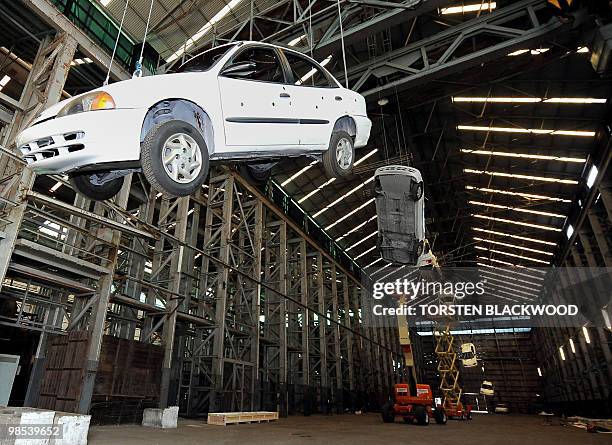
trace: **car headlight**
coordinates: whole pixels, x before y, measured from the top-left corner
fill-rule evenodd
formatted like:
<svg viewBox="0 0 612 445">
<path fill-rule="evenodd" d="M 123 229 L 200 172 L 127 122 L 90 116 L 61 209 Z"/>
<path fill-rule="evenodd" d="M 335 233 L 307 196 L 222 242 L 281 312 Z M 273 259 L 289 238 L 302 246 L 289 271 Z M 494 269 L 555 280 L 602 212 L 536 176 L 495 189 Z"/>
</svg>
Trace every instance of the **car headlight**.
<svg viewBox="0 0 612 445">
<path fill-rule="evenodd" d="M 59 117 L 76 114 L 89 111 L 113 109 L 116 108 L 114 100 L 110 94 L 101 91 L 86 94 L 70 102 L 59 111 L 57 117 Z"/>
</svg>

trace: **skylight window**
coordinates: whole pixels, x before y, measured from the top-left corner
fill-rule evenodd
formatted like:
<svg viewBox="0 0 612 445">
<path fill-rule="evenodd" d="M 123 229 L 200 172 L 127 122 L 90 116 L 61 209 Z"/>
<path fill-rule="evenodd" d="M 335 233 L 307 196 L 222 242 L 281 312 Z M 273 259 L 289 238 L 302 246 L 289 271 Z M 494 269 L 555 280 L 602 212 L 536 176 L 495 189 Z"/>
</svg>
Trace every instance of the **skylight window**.
<svg viewBox="0 0 612 445">
<path fill-rule="evenodd" d="M 488 251 L 490 252 L 508 256 L 521 259 L 544 264 L 550 264 L 550 261 L 546 261 L 539 259 L 528 257 L 522 255 L 514 254 L 509 252 L 501 251 L 495 249 L 491 249 L 481 246 L 475 246 L 476 249 Z"/>
<path fill-rule="evenodd" d="M 592 165 L 589 171 L 586 182 L 587 187 L 591 188 L 594 184 L 598 174 L 598 170 L 596 166 Z"/>
<path fill-rule="evenodd" d="M 375 154 L 378 150 L 376 147 L 375 149 L 374 149 L 365 155 L 354 163 L 354 166 L 356 166 L 360 164 Z"/>
<path fill-rule="evenodd" d="M 351 234 L 362 228 L 364 226 L 373 220 L 377 218 L 377 215 L 373 216 L 367 220 L 361 223 L 357 226 L 347 232 L 334 241 L 338 242 L 346 237 Z"/>
<path fill-rule="evenodd" d="M 106 7 L 114 0 L 100 0 L 100 2 L 102 5 L 102 6 Z"/>
<path fill-rule="evenodd" d="M 490 11 L 496 8 L 496 2 L 482 2 L 478 3 L 459 6 L 452 6 L 440 9 L 440 14 L 444 15 L 474 12 L 483 11 Z"/>
<path fill-rule="evenodd" d="M 520 268 L 524 268 L 524 266 L 519 265 L 515 264 L 505 261 L 492 258 L 490 258 L 482 256 L 477 256 L 478 259 L 485 260 L 509 266 Z M 482 266 L 489 266 L 489 265 L 481 263 L 477 263 L 477 265 Z"/>
<path fill-rule="evenodd" d="M 317 68 L 313 68 L 301 78 L 297 81 L 294 83 L 297 85 L 301 85 L 307 80 L 311 77 L 317 72 Z M 331 60 L 333 55 L 329 55 L 329 56 L 319 63 L 322 67 L 326 66 Z"/>
<path fill-rule="evenodd" d="M 362 257 L 371 252 L 375 249 L 376 249 L 376 246 L 372 246 L 372 247 L 358 255 L 359 256 L 354 257 L 354 260 L 356 260 Z M 374 264 L 373 262 L 372 264 Z"/>
<path fill-rule="evenodd" d="M 550 50 L 550 48 L 539 48 L 535 49 L 520 49 L 515 51 L 508 54 L 508 56 L 518 56 L 526 53 L 530 53 L 532 55 L 540 55 Z"/>
<path fill-rule="evenodd" d="M 529 159 L 544 160 L 548 160 L 564 162 L 582 163 L 586 162 L 586 158 L 563 157 L 557 156 L 511 152 L 503 152 L 487 150 L 481 150 L 461 149 L 461 152 L 482 155 L 508 157 Z"/>
<path fill-rule="evenodd" d="M 473 230 L 494 235 L 527 241 L 543 244 L 547 245 L 556 246 L 557 244 L 553 242 L 541 240 L 529 237 L 521 236 L 492 230 L 475 227 L 472 227 Z"/>
<path fill-rule="evenodd" d="M 371 198 L 370 200 L 366 201 L 366 202 L 337 220 L 332 224 L 326 227 L 325 230 L 329 230 L 338 224 L 351 216 L 362 209 L 375 201 L 375 198 Z"/>
<path fill-rule="evenodd" d="M 494 217 L 484 215 L 476 214 L 471 215 L 477 218 L 490 220 L 500 222 L 528 227 L 536 228 L 544 230 L 552 231 L 561 232 L 561 229 L 549 226 L 542 225 L 520 221 Z"/>
<path fill-rule="evenodd" d="M 365 269 L 366 269 L 383 260 L 382 258 L 379 258 L 375 260 L 369 264 L 363 267 Z"/>
<path fill-rule="evenodd" d="M 516 133 L 546 135 L 561 135 L 566 136 L 589 137 L 595 136 L 595 131 L 573 130 L 564 130 L 542 129 L 510 127 L 495 127 L 464 125 L 458 125 L 457 130 L 467 130 L 476 131 L 495 132 Z"/>
<path fill-rule="evenodd" d="M 172 62 L 182 55 L 196 44 L 196 42 L 206 35 L 211 30 L 215 24 L 221 20 L 235 8 L 242 0 L 232 0 L 222 8 L 218 13 L 214 15 L 212 19 L 203 26 L 192 36 L 185 42 L 182 47 L 169 57 L 168 56 L 167 62 Z"/>
<path fill-rule="evenodd" d="M 501 194 L 522 197 L 527 199 L 542 200 L 548 200 L 558 202 L 562 202 L 569 203 L 573 201 L 566 199 L 553 197 L 542 195 L 511 191 L 471 186 L 466 184 L 466 190 L 474 190 L 487 193 Z"/>
<path fill-rule="evenodd" d="M 11 77 L 7 75 L 5 75 L 0 81 L 0 91 L 6 86 L 11 79 Z"/>
<path fill-rule="evenodd" d="M 507 243 L 476 237 L 473 237 L 474 240 L 502 246 L 518 249 L 550 256 L 554 255 L 553 253 L 536 249 L 528 248 L 523 246 L 519 246 Z"/>
<path fill-rule="evenodd" d="M 452 102 L 483 103 L 544 103 L 567 104 L 605 104 L 608 100 L 605 98 L 569 97 L 543 98 L 535 97 L 452 97 Z"/>
<path fill-rule="evenodd" d="M 282 188 L 283 187 L 290 183 L 292 181 L 296 179 L 301 175 L 307 171 L 320 161 L 316 160 L 314 161 L 313 161 L 308 165 L 303 168 L 281 183 Z"/>
<path fill-rule="evenodd" d="M 378 234 L 378 230 L 376 230 L 369 235 L 357 242 L 345 249 L 345 252 L 347 252 L 360 245 L 369 239 Z"/>
<path fill-rule="evenodd" d="M 306 34 L 304 34 L 289 41 L 287 45 L 292 47 L 296 45 L 306 38 Z"/>
<path fill-rule="evenodd" d="M 330 178 L 324 183 L 303 197 L 297 202 L 300 204 L 320 191 L 325 187 L 330 184 L 334 182 L 337 178 Z"/>
<path fill-rule="evenodd" d="M 570 184 L 578 184 L 578 181 L 558 178 L 544 177 L 528 175 L 518 174 L 513 174 L 502 172 L 485 171 L 465 168 L 467 169 L 462 170 L 466 173 L 483 174 L 491 176 L 496 176 L 519 179 L 535 180 L 537 181 L 557 183 Z"/>
<path fill-rule="evenodd" d="M 567 227 L 566 231 L 566 235 L 568 239 L 570 239 L 574 232 L 574 229 L 572 225 L 570 223 Z"/>
<path fill-rule="evenodd" d="M 482 202 L 476 201 L 469 201 L 469 204 L 488 207 L 510 210 L 523 213 L 527 213 L 534 214 L 542 216 L 547 216 L 557 218 L 564 219 L 567 217 L 564 215 L 558 214 L 550 212 L 540 211 L 528 209 L 519 208 L 515 207 L 496 204 Z"/>
<path fill-rule="evenodd" d="M 313 218 L 316 218 L 337 204 L 342 201 L 347 197 L 364 187 L 367 184 L 373 181 L 374 177 L 372 177 L 363 182 L 344 194 L 340 197 L 313 215 Z"/>
</svg>

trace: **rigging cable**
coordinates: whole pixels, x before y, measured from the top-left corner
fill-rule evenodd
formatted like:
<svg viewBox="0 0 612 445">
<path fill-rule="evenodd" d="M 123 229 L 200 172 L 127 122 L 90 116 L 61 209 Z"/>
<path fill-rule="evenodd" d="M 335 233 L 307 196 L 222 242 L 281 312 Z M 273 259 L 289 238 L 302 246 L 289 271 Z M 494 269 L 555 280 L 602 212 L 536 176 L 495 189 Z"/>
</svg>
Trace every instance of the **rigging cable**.
<svg viewBox="0 0 612 445">
<path fill-rule="evenodd" d="M 347 68 L 346 57 L 344 37 L 342 21 L 341 9 L 340 4 L 340 0 L 337 0 L 338 14 L 340 32 L 341 40 L 342 52 L 344 69 L 345 79 L 345 85 L 348 90 L 349 87 Z"/>
<path fill-rule="evenodd" d="M 103 87 L 104 86 L 108 85 L 110 79 L 110 75 L 112 68 L 113 63 L 121 34 L 125 18 L 129 4 L 130 0 L 126 0 L 119 28 L 117 33 L 117 37 L 113 49 L 106 77 L 103 83 Z"/>
<path fill-rule="evenodd" d="M 142 43 L 139 59 L 136 63 L 136 69 L 133 74 L 133 78 L 142 77 L 142 67 L 144 51 L 145 46 L 149 28 L 151 19 L 154 0 L 151 0 L 150 5 L 149 11 Z"/>
</svg>

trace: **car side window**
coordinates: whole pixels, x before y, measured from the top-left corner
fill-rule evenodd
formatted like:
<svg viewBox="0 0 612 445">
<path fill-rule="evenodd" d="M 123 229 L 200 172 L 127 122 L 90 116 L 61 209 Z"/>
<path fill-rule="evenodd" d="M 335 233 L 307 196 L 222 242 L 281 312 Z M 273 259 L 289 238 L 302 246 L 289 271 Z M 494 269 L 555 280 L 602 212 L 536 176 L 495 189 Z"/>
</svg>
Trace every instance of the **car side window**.
<svg viewBox="0 0 612 445">
<path fill-rule="evenodd" d="M 223 74 L 226 76 L 249 80 L 278 83 L 285 83 L 283 68 L 275 50 L 271 48 L 257 47 L 247 47 L 233 58 L 229 67 L 240 64 L 245 64 L 252 63 L 251 68 L 247 70 L 243 70 L 233 73 Z"/>
<path fill-rule="evenodd" d="M 284 53 L 293 73 L 294 81 L 295 85 L 309 86 L 330 88 L 333 87 L 337 87 L 319 67 L 307 59 L 292 52 L 285 51 Z"/>
</svg>

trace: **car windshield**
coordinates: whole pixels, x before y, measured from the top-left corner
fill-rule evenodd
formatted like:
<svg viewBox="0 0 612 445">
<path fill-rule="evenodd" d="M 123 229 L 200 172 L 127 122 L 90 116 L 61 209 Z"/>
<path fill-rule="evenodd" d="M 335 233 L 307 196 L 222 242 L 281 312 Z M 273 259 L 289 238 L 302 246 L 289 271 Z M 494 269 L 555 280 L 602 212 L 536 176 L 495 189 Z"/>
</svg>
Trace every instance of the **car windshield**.
<svg viewBox="0 0 612 445">
<path fill-rule="evenodd" d="M 178 67 L 173 71 L 178 73 L 185 72 L 202 72 L 208 70 L 232 48 L 236 45 L 234 44 L 230 44 L 228 45 L 224 45 L 207 50 L 190 59 Z"/>
</svg>

